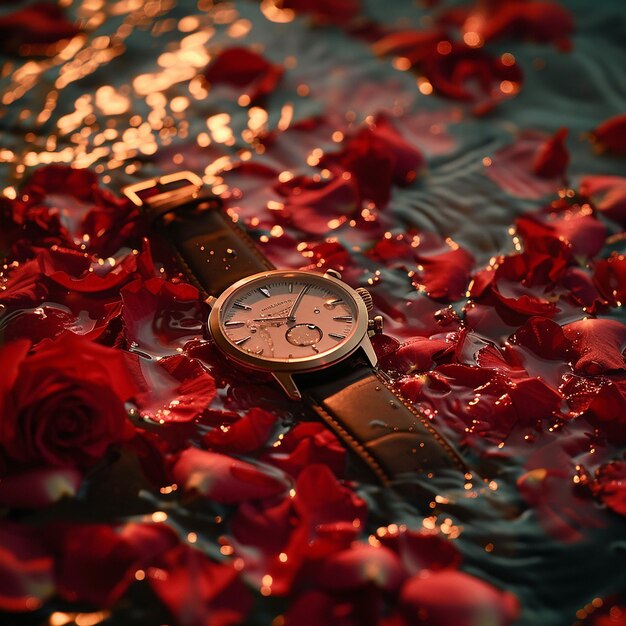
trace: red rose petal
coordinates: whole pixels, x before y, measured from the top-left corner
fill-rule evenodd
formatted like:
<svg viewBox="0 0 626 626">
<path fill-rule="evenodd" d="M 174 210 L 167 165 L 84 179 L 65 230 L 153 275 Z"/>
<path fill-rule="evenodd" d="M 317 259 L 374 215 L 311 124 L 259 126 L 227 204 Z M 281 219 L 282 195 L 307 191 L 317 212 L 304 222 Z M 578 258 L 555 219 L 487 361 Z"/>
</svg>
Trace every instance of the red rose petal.
<svg viewBox="0 0 626 626">
<path fill-rule="evenodd" d="M 50 2 L 37 2 L 0 18 L 0 37 L 2 49 L 6 51 L 17 51 L 21 46 L 43 44 L 51 44 L 64 39 L 70 39 L 79 33 L 80 29 L 67 19 L 64 12 L 57 4 Z"/>
<path fill-rule="evenodd" d="M 0 524 L 0 610 L 10 612 L 32 611 L 39 608 L 55 592 L 53 564 L 52 556 L 43 544 L 39 528 L 3 521 Z"/>
<path fill-rule="evenodd" d="M 134 567 L 136 559 L 128 543 L 115 528 L 103 525 L 69 526 L 60 540 L 61 548 L 57 577 L 60 595 L 68 600 L 87 602 L 100 606 L 111 606 L 128 588 L 134 578 Z"/>
<path fill-rule="evenodd" d="M 555 178 L 547 178 L 537 175 L 534 171 L 534 165 L 538 153 L 545 145 L 545 135 L 532 131 L 526 131 L 519 134 L 512 143 L 497 150 L 491 157 L 484 169 L 484 173 L 502 189 L 507 193 L 519 198 L 530 199 L 538 199 L 553 193 L 558 182 Z"/>
<path fill-rule="evenodd" d="M 560 359 L 564 360 L 568 359 L 571 352 L 572 346 L 570 340 L 566 338 L 563 330 L 560 325 L 550 319 L 539 317 L 532 317 L 514 333 L 510 339 L 512 343 L 525 348 L 531 351 L 535 354 L 545 359 Z"/>
<path fill-rule="evenodd" d="M 199 361 L 182 354 L 163 358 L 156 362 L 143 359 L 137 355 L 127 353 L 125 357 L 128 365 L 133 374 L 133 378 L 143 391 L 137 398 L 137 403 L 143 415 L 159 423 L 189 422 L 201 416 L 216 395 L 216 386 L 214 378 L 206 371 Z"/>
<path fill-rule="evenodd" d="M 533 163 L 533 172 L 538 176 L 545 178 L 553 178 L 565 176 L 569 162 L 569 153 L 566 147 L 565 143 L 568 133 L 568 128 L 561 128 L 549 139 L 538 147 Z"/>
<path fill-rule="evenodd" d="M 574 22 L 571 12 L 556 2 L 530 0 L 525 2 L 511 2 L 493 3 L 485 6 L 490 7 L 484 15 L 480 11 L 470 14 L 463 28 L 466 34 L 474 31 L 479 37 L 481 41 L 487 42 L 506 37 L 511 38 L 530 39 L 544 43 L 555 42 L 561 49 L 568 50 L 571 45 L 569 40 L 574 28 Z"/>
<path fill-rule="evenodd" d="M 612 307 L 621 306 L 626 300 L 626 257 L 621 254 L 613 253 L 608 259 L 595 261 L 594 270 L 593 283 L 604 298 Z"/>
<path fill-rule="evenodd" d="M 349 23 L 352 20 L 359 14 L 361 8 L 361 4 L 360 0 L 279 0 L 279 6 L 286 9 L 290 9 L 300 13 L 304 13 L 311 14 L 317 21 L 325 23 L 332 23 L 341 25 Z"/>
<path fill-rule="evenodd" d="M 356 544 L 349 549 L 337 553 L 324 560 L 316 574 L 317 583 L 323 588 L 334 591 L 344 591 L 366 587 L 374 586 L 389 592 L 397 591 L 404 580 L 406 576 L 400 560 L 392 550 L 384 547 L 376 547 L 366 544 Z"/>
<path fill-rule="evenodd" d="M 280 81 L 284 72 L 284 68 L 270 63 L 262 56 L 246 48 L 234 47 L 225 50 L 218 54 L 205 70 L 205 77 L 210 83 L 217 84 L 223 83 L 242 88 L 250 86 L 248 94 L 251 104 L 258 104 L 268 95 L 273 92 Z"/>
<path fill-rule="evenodd" d="M 592 139 L 599 150 L 608 152 L 613 154 L 622 155 L 626 154 L 626 114 L 622 114 L 617 116 L 607 119 L 594 129 L 591 134 Z"/>
<path fill-rule="evenodd" d="M 73 469 L 46 469 L 28 470 L 0 478 L 0 504 L 7 507 L 33 509 L 46 507 L 66 497 L 75 497 L 82 482 L 83 477 L 81 473 Z"/>
<path fill-rule="evenodd" d="M 614 320 L 586 318 L 563 326 L 565 337 L 572 342 L 574 351 L 578 355 L 574 367 L 575 371 L 581 373 L 589 375 L 597 375 L 606 372 L 626 369 L 626 364 L 623 353 L 626 343 L 626 325 Z"/>
<path fill-rule="evenodd" d="M 271 450 L 265 459 L 292 476 L 296 477 L 307 467 L 314 464 L 324 464 L 337 476 L 343 476 L 346 463 L 346 451 L 333 433 L 324 425 L 314 422 L 298 424 L 287 433 L 281 441 L 281 445 Z"/>
<path fill-rule="evenodd" d="M 486 582 L 462 572 L 453 570 L 446 570 L 423 576 L 414 576 L 404 585 L 400 597 L 400 602 L 404 613 L 411 624 L 429 626 L 471 626 L 482 623 L 498 626 L 506 626 L 516 620 L 519 614 L 519 602 L 512 593 L 500 591 Z"/>
<path fill-rule="evenodd" d="M 394 550 L 400 557 L 407 573 L 412 576 L 425 570 L 436 571 L 447 569 L 456 569 L 461 561 L 461 556 L 454 543 L 439 536 L 410 530 L 404 531 L 379 533 L 378 538 L 384 545 Z"/>
<path fill-rule="evenodd" d="M 0 304 L 14 306 L 35 304 L 44 299 L 47 292 L 46 287 L 42 280 L 43 276 L 42 271 L 41 264 L 39 259 L 33 259 L 20 264 L 17 268 L 10 270 L 7 277 L 2 279 L 0 286 Z"/>
<path fill-rule="evenodd" d="M 260 408 L 254 408 L 244 416 L 225 428 L 216 428 L 205 435 L 202 442 L 209 448 L 216 449 L 223 452 L 242 454 L 253 452 L 264 446 L 267 442 L 277 420 L 276 416 Z"/>
<path fill-rule="evenodd" d="M 336 228 L 346 221 L 348 217 L 358 209 L 356 191 L 353 181 L 342 178 L 336 178 L 329 181 L 318 182 L 310 180 L 298 181 L 297 186 L 279 188 L 286 196 L 285 205 L 281 213 L 294 224 L 301 231 L 313 234 L 325 234 L 331 229 Z"/>
<path fill-rule="evenodd" d="M 127 340 L 134 348 L 153 357 L 160 357 L 176 354 L 178 348 L 182 348 L 189 341 L 202 335 L 203 316 L 200 295 L 197 289 L 191 285 L 184 283 L 174 284 L 159 278 L 151 278 L 144 281 L 137 280 L 125 286 L 121 292 L 123 308 L 124 333 Z"/>
<path fill-rule="evenodd" d="M 181 453 L 173 469 L 174 480 L 188 493 L 195 493 L 218 502 L 229 504 L 256 499 L 261 499 L 285 492 L 290 485 L 282 473 L 268 466 L 256 466 L 221 454 L 200 450 L 196 448 L 189 448 Z"/>
<path fill-rule="evenodd" d="M 147 577 L 151 587 L 157 596 L 168 608 L 179 624 L 191 626 L 203 624 L 214 626 L 234 626 L 243 622 L 252 605 L 252 599 L 247 589 L 240 580 L 237 570 L 229 563 L 214 563 L 201 552 L 185 545 L 180 545 L 165 554 L 160 560 L 158 567 L 148 568 Z"/>
<path fill-rule="evenodd" d="M 422 337 L 416 337 L 401 345 L 397 350 L 380 362 L 380 367 L 387 371 L 403 375 L 423 371 L 429 370 L 434 364 L 433 358 L 451 347 L 451 343 L 447 341 L 438 339 L 429 339 Z"/>
<path fill-rule="evenodd" d="M 474 267 L 474 258 L 472 254 L 457 245 L 448 244 L 450 248 L 448 251 L 426 256 L 421 255 L 418 249 L 418 260 L 423 269 L 416 273 L 413 282 L 420 290 L 424 290 L 429 297 L 440 300 L 453 301 L 463 298 L 469 281 L 471 271 Z"/>
<path fill-rule="evenodd" d="M 580 184 L 580 193 L 591 198 L 597 210 L 608 218 L 617 222 L 622 225 L 626 225 L 626 178 L 614 176 L 588 176 L 581 179 Z"/>
<path fill-rule="evenodd" d="M 610 509 L 619 514 L 626 516 L 626 462 L 622 461 L 616 461 L 603 466 L 598 470 L 595 479 L 592 484 L 592 490 L 595 496 L 601 499 Z"/>
</svg>

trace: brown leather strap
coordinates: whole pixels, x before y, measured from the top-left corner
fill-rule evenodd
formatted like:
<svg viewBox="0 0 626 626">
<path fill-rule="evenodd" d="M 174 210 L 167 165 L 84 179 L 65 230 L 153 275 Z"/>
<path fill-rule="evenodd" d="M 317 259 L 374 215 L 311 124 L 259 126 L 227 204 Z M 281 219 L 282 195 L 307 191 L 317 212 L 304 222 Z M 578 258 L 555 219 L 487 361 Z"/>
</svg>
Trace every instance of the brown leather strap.
<svg viewBox="0 0 626 626">
<path fill-rule="evenodd" d="M 253 274 L 275 268 L 260 252 L 251 237 L 242 229 L 236 225 L 224 210 L 221 199 L 205 190 L 202 179 L 192 172 L 182 171 L 126 186 L 123 191 L 130 201 L 139 207 L 152 229 L 170 244 L 188 279 L 211 296 L 217 296 L 234 283 Z"/>
<path fill-rule="evenodd" d="M 177 206 L 165 213 L 155 224 L 157 232 L 171 243 L 188 277 L 209 295 L 217 296 L 233 283 L 241 279 L 265 270 L 274 269 L 273 265 L 260 253 L 251 237 L 230 218 L 226 212 L 217 206 L 214 197 L 198 197 Z"/>
<path fill-rule="evenodd" d="M 467 473 L 469 469 L 453 446 L 440 434 L 427 417 L 419 413 L 415 408 L 393 391 L 381 374 L 358 357 L 347 360 L 318 372 L 303 374 L 294 377 L 302 393 L 316 412 L 335 432 L 341 440 L 359 456 L 384 485 L 409 478 L 417 472 L 426 475 L 437 474 L 440 470 L 451 469 Z"/>
</svg>

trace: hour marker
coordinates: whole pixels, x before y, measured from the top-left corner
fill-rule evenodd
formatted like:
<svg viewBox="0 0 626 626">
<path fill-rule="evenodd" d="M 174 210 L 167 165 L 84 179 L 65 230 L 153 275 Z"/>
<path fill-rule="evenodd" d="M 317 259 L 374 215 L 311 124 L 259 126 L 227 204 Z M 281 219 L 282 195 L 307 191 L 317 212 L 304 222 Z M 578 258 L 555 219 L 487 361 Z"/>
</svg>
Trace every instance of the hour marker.
<svg viewBox="0 0 626 626">
<path fill-rule="evenodd" d="M 342 302 L 342 299 L 340 298 L 338 298 L 327 302 L 327 304 L 334 305 L 338 304 L 338 303 Z"/>
<path fill-rule="evenodd" d="M 270 293 L 268 289 L 264 287 L 260 287 L 259 290 L 264 296 L 269 298 L 270 297 Z"/>
<path fill-rule="evenodd" d="M 333 317 L 333 320 L 340 321 L 345 321 L 352 322 L 352 316 L 348 315 L 344 315 L 342 316 L 337 316 Z"/>
<path fill-rule="evenodd" d="M 293 283 L 289 283 L 288 285 L 288 289 L 289 293 L 293 293 Z"/>
<path fill-rule="evenodd" d="M 233 305 L 234 307 L 245 310 L 252 310 L 251 307 L 248 306 L 240 303 L 235 302 Z"/>
<path fill-rule="evenodd" d="M 241 345 L 247 341 L 252 337 L 250 336 L 246 336 L 246 337 L 239 339 L 233 342 L 237 345 Z"/>
<path fill-rule="evenodd" d="M 345 335 L 342 335 L 333 333 L 329 333 L 329 336 L 335 339 L 342 340 L 340 339 L 345 339 Z"/>
<path fill-rule="evenodd" d="M 235 328 L 240 327 L 244 325 L 244 322 L 238 321 L 228 321 L 223 324 L 227 327 Z"/>
</svg>

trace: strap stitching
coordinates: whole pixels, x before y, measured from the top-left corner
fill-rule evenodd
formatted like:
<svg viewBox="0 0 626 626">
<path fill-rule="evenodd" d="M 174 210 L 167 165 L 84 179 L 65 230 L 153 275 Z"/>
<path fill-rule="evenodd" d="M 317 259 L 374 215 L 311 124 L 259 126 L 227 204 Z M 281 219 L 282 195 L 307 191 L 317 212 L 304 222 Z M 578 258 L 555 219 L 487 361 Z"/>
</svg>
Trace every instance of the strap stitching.
<svg viewBox="0 0 626 626">
<path fill-rule="evenodd" d="M 363 445 L 348 432 L 343 427 L 338 421 L 333 418 L 331 414 L 326 411 L 322 405 L 316 402 L 310 397 L 308 398 L 312 402 L 314 410 L 320 413 L 323 419 L 333 427 L 340 435 L 344 441 L 347 441 L 352 448 L 367 464 L 370 468 L 378 477 L 384 485 L 388 485 L 391 481 L 391 479 L 382 467 Z"/>
<path fill-rule="evenodd" d="M 375 375 L 381 382 L 411 413 L 417 417 L 422 424 L 430 433 L 444 450 L 455 465 L 459 469 L 464 473 L 468 473 L 470 471 L 458 454 L 447 441 L 432 425 L 426 416 L 420 412 L 402 396 L 398 389 L 386 380 L 378 370 L 374 370 Z"/>
</svg>

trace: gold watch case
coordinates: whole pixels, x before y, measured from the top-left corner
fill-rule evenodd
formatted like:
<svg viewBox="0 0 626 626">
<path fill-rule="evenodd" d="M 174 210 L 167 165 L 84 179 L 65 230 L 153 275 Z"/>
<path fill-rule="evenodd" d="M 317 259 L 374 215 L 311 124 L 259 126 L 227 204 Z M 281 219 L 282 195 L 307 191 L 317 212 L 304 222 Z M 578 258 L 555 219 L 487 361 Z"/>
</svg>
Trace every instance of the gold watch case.
<svg viewBox="0 0 626 626">
<path fill-rule="evenodd" d="M 208 320 L 209 331 L 219 349 L 235 362 L 245 367 L 271 373 L 290 397 L 298 400 L 301 396 L 291 376 L 294 374 L 320 370 L 344 359 L 361 348 L 372 365 L 376 365 L 376 358 L 368 334 L 368 310 L 362 296 L 345 283 L 332 275 L 313 272 L 288 270 L 272 270 L 251 275 L 233 284 L 216 299 L 210 301 L 211 309 Z M 321 354 L 283 360 L 270 360 L 258 355 L 243 352 L 230 342 L 223 333 L 221 316 L 225 306 L 234 294 L 247 288 L 249 284 L 260 279 L 274 279 L 279 278 L 287 280 L 305 279 L 313 274 L 319 280 L 329 281 L 335 289 L 352 301 L 357 312 L 354 329 L 351 335 L 343 342 L 330 351 Z"/>
</svg>

